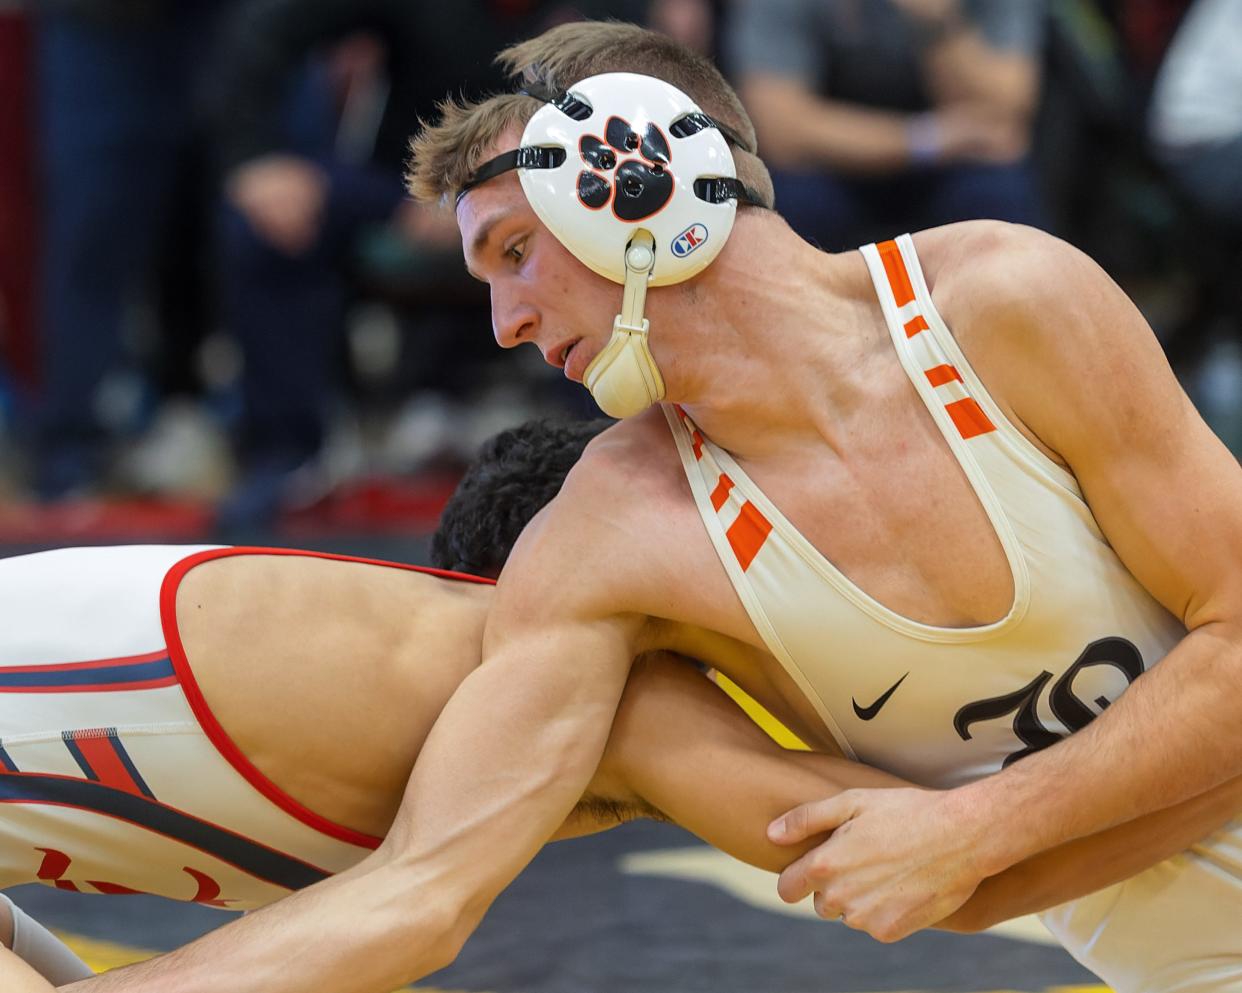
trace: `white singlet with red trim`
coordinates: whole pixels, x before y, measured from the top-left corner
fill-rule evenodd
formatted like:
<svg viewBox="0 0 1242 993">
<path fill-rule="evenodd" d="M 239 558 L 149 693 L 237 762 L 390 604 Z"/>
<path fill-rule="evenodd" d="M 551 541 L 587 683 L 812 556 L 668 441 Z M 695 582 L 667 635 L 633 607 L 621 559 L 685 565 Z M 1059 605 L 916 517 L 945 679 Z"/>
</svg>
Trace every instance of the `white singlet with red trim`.
<svg viewBox="0 0 1242 993">
<path fill-rule="evenodd" d="M 763 641 L 804 693 L 846 754 L 924 785 L 947 788 L 978 779 L 1083 727 L 1182 638 L 1186 631 L 1129 573 L 1101 532 L 1073 476 L 1051 461 L 1011 424 L 985 390 L 933 305 L 909 235 L 863 250 L 901 364 L 967 477 L 1005 552 L 1015 595 L 1006 616 L 984 626 L 951 629 L 917 622 L 892 611 L 855 585 L 801 535 L 726 453 L 701 434 L 683 409 L 664 407 L 702 519 L 732 583 Z M 1207 841 L 1125 883 L 1050 911 L 1043 920 L 1068 950 L 1122 993 L 1192 993 L 1242 989 L 1242 820 L 1235 820 Z"/>
<path fill-rule="evenodd" d="M 178 583 L 190 569 L 204 561 L 239 554 L 300 555 L 367 563 L 371 560 L 280 549 L 155 546 L 62 549 L 0 560 L 0 887 L 36 881 L 67 890 L 99 893 L 149 893 L 233 910 L 258 907 L 357 863 L 379 844 L 379 839 L 328 821 L 284 793 L 249 762 L 220 726 L 199 690 L 176 628 L 175 601 Z"/>
</svg>

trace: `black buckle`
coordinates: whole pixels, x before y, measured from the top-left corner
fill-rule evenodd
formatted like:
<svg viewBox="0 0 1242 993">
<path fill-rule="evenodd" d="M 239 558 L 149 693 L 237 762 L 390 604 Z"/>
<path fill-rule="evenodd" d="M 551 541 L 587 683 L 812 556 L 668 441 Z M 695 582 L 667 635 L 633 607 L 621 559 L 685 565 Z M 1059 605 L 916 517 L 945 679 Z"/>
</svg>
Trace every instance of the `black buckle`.
<svg viewBox="0 0 1242 993">
<path fill-rule="evenodd" d="M 686 138 L 708 128 L 713 128 L 719 131 L 729 143 L 748 151 L 752 150 L 741 140 L 737 134 L 721 123 L 703 112 L 692 112 L 675 121 L 669 128 L 671 134 L 679 138 Z"/>
<path fill-rule="evenodd" d="M 480 165 L 467 180 L 455 197 L 455 204 L 459 204 L 463 196 L 475 187 L 488 180 L 513 169 L 546 169 L 559 167 L 566 160 L 566 150 L 558 147 L 520 146 L 519 148 L 500 154 Z"/>
<path fill-rule="evenodd" d="M 719 204 L 731 199 L 754 206 L 765 206 L 756 193 L 739 180 L 731 177 L 697 178 L 692 185 L 696 196 L 709 203 Z"/>
</svg>

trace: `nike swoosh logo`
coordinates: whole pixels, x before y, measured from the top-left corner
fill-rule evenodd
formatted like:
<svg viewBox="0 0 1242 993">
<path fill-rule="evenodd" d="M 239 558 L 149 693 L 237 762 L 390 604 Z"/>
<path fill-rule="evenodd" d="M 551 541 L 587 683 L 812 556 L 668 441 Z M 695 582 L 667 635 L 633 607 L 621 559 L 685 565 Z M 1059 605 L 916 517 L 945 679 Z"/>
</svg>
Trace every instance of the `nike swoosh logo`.
<svg viewBox="0 0 1242 993">
<path fill-rule="evenodd" d="M 856 700 L 852 698 L 853 708 L 858 718 L 864 721 L 869 721 L 873 720 L 909 674 L 908 671 L 891 687 L 872 704 L 867 707 L 860 707 Z"/>
</svg>

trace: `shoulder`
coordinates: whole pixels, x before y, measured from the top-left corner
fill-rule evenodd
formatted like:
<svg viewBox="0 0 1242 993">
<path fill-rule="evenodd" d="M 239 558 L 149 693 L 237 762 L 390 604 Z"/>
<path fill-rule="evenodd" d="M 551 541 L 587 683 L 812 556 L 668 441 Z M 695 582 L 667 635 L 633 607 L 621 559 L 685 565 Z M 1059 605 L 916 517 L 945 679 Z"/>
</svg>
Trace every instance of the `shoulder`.
<svg viewBox="0 0 1242 993">
<path fill-rule="evenodd" d="M 584 512 L 591 508 L 618 502 L 630 505 L 640 498 L 645 505 L 676 498 L 686 484 L 674 440 L 663 411 L 658 406 L 618 423 L 593 439 L 567 478 L 560 494 L 565 497 L 562 513 Z"/>
<path fill-rule="evenodd" d="M 536 597 L 555 587 L 560 603 L 570 599 L 585 610 L 604 606 L 611 613 L 634 608 L 645 600 L 652 570 L 657 568 L 666 542 L 670 507 L 680 498 L 685 483 L 676 449 L 661 411 L 654 409 L 615 425 L 591 441 L 556 496 L 523 532 L 501 577 L 501 586 L 511 590 L 520 576 L 523 596 Z"/>
<path fill-rule="evenodd" d="M 916 246 L 938 311 L 966 347 L 972 350 L 1000 348 L 1050 360 L 1082 356 L 1098 346 L 1111 347 L 1131 336 L 1151 337 L 1151 332 L 1123 291 L 1089 256 L 1061 239 L 1033 228 L 1001 222 L 968 222 L 927 231 L 915 236 Z"/>
<path fill-rule="evenodd" d="M 933 291 L 962 290 L 984 295 L 1007 291 L 1017 298 L 1037 298 L 1050 288 L 1036 280 L 1047 273 L 1080 274 L 1087 269 L 1098 269 L 1088 256 L 1060 238 L 1033 227 L 1000 221 L 983 220 L 962 222 L 917 232 L 913 237 L 926 278 Z"/>
<path fill-rule="evenodd" d="M 999 222 L 969 222 L 920 233 L 914 237 L 936 307 L 996 400 L 1056 451 L 1063 452 L 1067 437 L 1086 416 L 1093 420 L 1109 406 L 1117 410 L 1118 397 L 1138 382 L 1163 389 L 1173 380 L 1161 347 L 1136 306 L 1098 264 L 1067 242 L 1036 229 Z"/>
</svg>

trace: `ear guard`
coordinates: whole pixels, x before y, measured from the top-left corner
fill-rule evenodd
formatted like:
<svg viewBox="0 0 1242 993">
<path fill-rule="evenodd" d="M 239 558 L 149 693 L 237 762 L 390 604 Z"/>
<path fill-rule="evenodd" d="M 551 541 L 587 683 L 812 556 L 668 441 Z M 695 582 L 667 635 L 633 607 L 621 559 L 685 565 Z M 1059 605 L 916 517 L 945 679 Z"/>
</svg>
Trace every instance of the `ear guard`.
<svg viewBox="0 0 1242 993">
<path fill-rule="evenodd" d="M 737 178 L 733 158 L 721 127 L 680 90 L 658 79 L 631 73 L 609 73 L 587 78 L 554 97 L 529 120 L 519 147 L 482 164 L 458 195 L 458 200 L 479 183 L 516 168 L 523 191 L 540 220 L 571 253 L 593 271 L 624 286 L 622 312 L 615 318 L 611 340 L 586 369 L 585 383 L 604 412 L 617 418 L 633 415 L 664 398 L 664 382 L 648 346 L 649 323 L 644 317 L 646 287 L 677 284 L 698 274 L 717 257 L 732 229 L 738 202 L 761 203 Z"/>
</svg>

